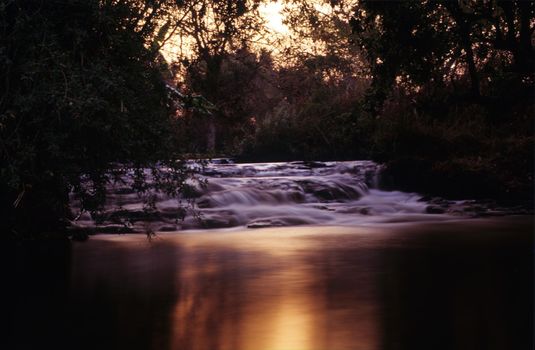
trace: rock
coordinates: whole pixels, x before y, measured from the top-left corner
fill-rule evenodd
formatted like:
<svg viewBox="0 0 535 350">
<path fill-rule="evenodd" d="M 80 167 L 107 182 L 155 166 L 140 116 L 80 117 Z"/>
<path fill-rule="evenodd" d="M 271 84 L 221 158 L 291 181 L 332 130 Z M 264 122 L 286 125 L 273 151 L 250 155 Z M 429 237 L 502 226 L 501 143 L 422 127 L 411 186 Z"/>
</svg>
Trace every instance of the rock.
<svg viewBox="0 0 535 350">
<path fill-rule="evenodd" d="M 365 208 L 361 208 L 359 211 L 360 214 L 365 215 L 370 215 L 370 209 L 367 207 L 363 207 Z"/>
<path fill-rule="evenodd" d="M 308 224 L 312 223 L 302 218 L 294 217 L 278 217 L 276 218 L 260 219 L 254 220 L 248 223 L 246 228 L 258 228 L 273 227 L 290 226 Z"/>
<path fill-rule="evenodd" d="M 434 198 L 430 196 L 424 196 L 420 198 L 419 197 L 418 202 L 429 202 Z"/>
<path fill-rule="evenodd" d="M 131 228 L 128 227 L 124 225 L 116 224 L 111 224 L 109 225 L 101 226 L 97 228 L 97 232 L 102 233 L 116 233 L 118 234 L 123 233 L 134 233 L 135 231 Z"/>
<path fill-rule="evenodd" d="M 234 217 L 220 216 L 215 215 L 207 218 L 203 218 L 201 221 L 201 227 L 204 228 L 208 229 L 221 228 L 227 228 L 239 225 Z"/>
<path fill-rule="evenodd" d="M 212 206 L 212 204 L 209 199 L 205 198 L 203 198 L 195 203 L 197 207 L 202 209 L 205 208 L 211 208 Z"/>
<path fill-rule="evenodd" d="M 304 165 L 305 165 L 310 168 L 322 168 L 327 167 L 327 164 L 321 162 L 313 161 L 304 161 Z"/>
<path fill-rule="evenodd" d="M 215 164 L 223 165 L 230 164 L 234 164 L 234 160 L 230 158 L 214 158 L 210 160 L 210 163 Z"/>
<path fill-rule="evenodd" d="M 342 200 L 357 199 L 361 197 L 361 194 L 355 189 L 350 186 L 337 184 L 330 184 L 315 182 L 308 180 L 297 181 L 297 183 L 302 186 L 303 190 L 307 193 L 314 195 L 319 201 L 329 201 Z"/>
<path fill-rule="evenodd" d="M 278 226 L 282 226 L 284 225 L 280 222 L 274 222 L 270 220 L 259 220 L 247 224 L 247 228 L 253 228 L 251 229 L 262 228 Z"/>
<path fill-rule="evenodd" d="M 426 213 L 431 214 L 441 214 L 445 213 L 445 209 L 441 207 L 435 206 L 427 206 L 426 209 Z"/>
<path fill-rule="evenodd" d="M 175 226 L 163 226 L 159 228 L 158 231 L 163 232 L 169 232 L 178 231 L 178 228 Z"/>
<path fill-rule="evenodd" d="M 334 209 L 328 207 L 323 205 L 313 205 L 312 207 L 316 209 L 328 211 L 334 211 Z"/>
<path fill-rule="evenodd" d="M 464 208 L 463 210 L 466 212 L 470 212 L 481 213 L 487 210 L 482 206 L 480 205 L 471 205 L 469 206 Z"/>
</svg>

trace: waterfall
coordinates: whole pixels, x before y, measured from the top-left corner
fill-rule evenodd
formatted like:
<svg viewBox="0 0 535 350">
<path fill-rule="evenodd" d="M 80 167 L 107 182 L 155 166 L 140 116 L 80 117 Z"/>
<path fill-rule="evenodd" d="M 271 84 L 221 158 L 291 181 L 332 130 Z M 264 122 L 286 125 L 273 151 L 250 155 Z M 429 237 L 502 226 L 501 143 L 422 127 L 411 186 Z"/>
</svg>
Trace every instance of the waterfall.
<svg viewBox="0 0 535 350">
<path fill-rule="evenodd" d="M 381 191 L 377 187 L 381 166 L 371 161 L 311 162 L 302 161 L 278 163 L 235 163 L 227 159 L 214 159 L 201 169 L 201 177 L 207 180 L 207 186 L 197 187 L 198 197 L 190 214 L 183 220 L 178 220 L 177 201 L 162 195 L 157 195 L 156 212 L 149 216 L 143 214 L 143 202 L 136 194 L 125 187 L 110 186 L 105 211 L 100 218 L 102 231 L 111 231 L 127 226 L 129 230 L 142 231 L 147 229 L 169 231 L 206 228 L 225 228 L 239 226 L 254 228 L 270 226 L 306 225 L 350 225 L 413 219 L 424 215 L 427 204 L 419 200 L 420 196 L 410 193 Z M 95 226 L 95 219 L 86 213 L 75 223 L 80 226 Z M 127 218 L 126 222 L 119 219 L 121 215 Z M 190 166 L 200 166 L 191 161 Z M 77 206 L 74 199 L 73 207 Z"/>
</svg>

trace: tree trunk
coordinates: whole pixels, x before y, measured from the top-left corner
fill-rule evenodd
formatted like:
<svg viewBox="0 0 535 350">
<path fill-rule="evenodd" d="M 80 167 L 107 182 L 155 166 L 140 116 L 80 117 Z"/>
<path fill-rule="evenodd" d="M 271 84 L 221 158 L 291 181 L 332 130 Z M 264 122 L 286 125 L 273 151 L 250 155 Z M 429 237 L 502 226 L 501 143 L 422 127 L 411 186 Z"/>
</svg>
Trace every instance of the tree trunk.
<svg viewBox="0 0 535 350">
<path fill-rule="evenodd" d="M 470 77 L 471 81 L 471 90 L 472 96 L 478 98 L 481 96 L 480 91 L 480 83 L 478 74 L 477 69 L 475 63 L 474 56 L 470 40 L 467 32 L 465 37 L 467 38 L 463 39 L 464 43 L 464 48 L 466 52 L 466 60 L 468 67 Z"/>
<path fill-rule="evenodd" d="M 480 83 L 476 65 L 475 62 L 475 58 L 470 37 L 470 28 L 462 11 L 456 1 L 446 2 L 445 5 L 455 21 L 457 25 L 457 32 L 459 36 L 460 46 L 465 50 L 465 61 L 468 67 L 468 71 L 471 82 L 471 93 L 473 97 L 478 98 L 481 96 L 480 91 Z"/>
<path fill-rule="evenodd" d="M 222 59 L 220 56 L 206 56 L 205 60 L 207 64 L 207 71 L 205 81 L 205 93 L 207 98 L 213 103 L 217 103 L 219 95 L 219 78 L 221 69 Z M 216 140 L 217 130 L 214 116 L 209 116 L 208 121 L 207 133 L 206 138 L 206 148 L 208 152 L 214 152 L 216 147 Z"/>
<path fill-rule="evenodd" d="M 215 121 L 213 116 L 210 116 L 208 120 L 208 125 L 206 137 L 206 147 L 207 151 L 211 153 L 215 152 L 216 138 L 216 130 Z"/>
<path fill-rule="evenodd" d="M 522 73 L 532 73 L 534 69 L 534 54 L 531 39 L 531 33 L 530 22 L 532 21 L 531 8 L 534 3 L 527 1 L 518 1 L 518 5 L 520 17 L 520 28 L 518 48 L 515 55 L 515 65 L 517 70 Z"/>
</svg>

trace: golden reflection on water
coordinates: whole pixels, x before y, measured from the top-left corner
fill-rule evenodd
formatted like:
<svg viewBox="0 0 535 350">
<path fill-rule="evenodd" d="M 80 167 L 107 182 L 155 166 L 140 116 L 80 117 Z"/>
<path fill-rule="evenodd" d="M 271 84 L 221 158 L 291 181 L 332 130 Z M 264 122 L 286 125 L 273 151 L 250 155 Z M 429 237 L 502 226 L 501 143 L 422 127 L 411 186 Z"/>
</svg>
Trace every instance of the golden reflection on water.
<svg viewBox="0 0 535 350">
<path fill-rule="evenodd" d="M 152 294 L 150 303 L 158 303 L 159 294 L 170 296 L 168 341 L 153 342 L 152 348 L 199 350 L 267 350 L 378 349 L 376 310 L 370 269 L 374 259 L 363 260 L 364 265 L 354 264 L 348 267 L 338 251 L 348 245 L 369 244 L 371 230 L 360 232 L 354 228 L 325 228 L 299 227 L 211 233 L 161 234 L 150 244 L 142 236 L 96 236 L 90 244 L 100 242 L 102 246 L 93 250 L 81 250 L 76 254 L 75 269 L 84 270 L 85 278 L 76 272 L 77 289 L 90 290 L 106 285 L 123 293 Z M 331 232 L 326 240 L 326 230 Z M 83 255 L 92 252 L 97 255 Z M 165 313 L 163 308 L 157 312 Z"/>
<path fill-rule="evenodd" d="M 253 230 L 160 234 L 151 244 L 141 235 L 97 236 L 88 242 L 74 244 L 70 286 L 74 328 L 73 339 L 81 339 L 82 349 L 108 348 L 112 349 L 205 350 L 316 350 L 441 349 L 507 348 L 508 344 L 521 345 L 530 339 L 532 319 L 527 304 L 532 298 L 532 285 L 527 282 L 533 271 L 531 267 L 533 222 L 514 218 L 446 224 L 364 228 L 306 227 Z"/>
<path fill-rule="evenodd" d="M 323 250 L 325 242 L 314 240 L 315 229 L 304 229 L 265 230 L 261 232 L 233 233 L 198 235 L 192 240 L 185 239 L 183 253 L 187 258 L 182 261 L 181 274 L 177 277 L 180 285 L 179 297 L 173 311 L 173 349 L 187 348 L 192 350 L 203 349 L 256 350 L 375 349 L 374 306 L 370 294 L 359 299 L 359 290 L 350 290 L 352 302 L 330 309 L 328 293 L 338 293 L 326 285 L 325 261 L 311 261 L 311 257 Z M 178 239 L 165 236 L 164 241 Z M 199 254 L 203 257 L 202 262 L 195 258 Z M 340 240 L 336 239 L 329 244 L 338 244 Z M 344 234 L 338 238 L 344 241 Z"/>
</svg>

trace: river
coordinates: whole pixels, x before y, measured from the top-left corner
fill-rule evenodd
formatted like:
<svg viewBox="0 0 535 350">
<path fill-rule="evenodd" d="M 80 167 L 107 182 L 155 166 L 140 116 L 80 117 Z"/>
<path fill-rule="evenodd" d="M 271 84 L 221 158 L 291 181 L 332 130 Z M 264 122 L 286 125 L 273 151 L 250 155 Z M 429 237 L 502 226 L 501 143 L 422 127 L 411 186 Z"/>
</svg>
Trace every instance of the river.
<svg viewBox="0 0 535 350">
<path fill-rule="evenodd" d="M 473 349 L 531 349 L 533 324 L 533 216 L 511 215 L 502 216 L 474 215 L 473 203 L 468 206 L 460 202 L 441 202 L 444 214 L 428 213 L 431 200 L 414 194 L 381 191 L 375 187 L 377 173 L 373 163 L 294 164 L 289 166 L 278 164 L 249 168 L 239 165 L 218 165 L 211 168 L 212 186 L 200 195 L 202 216 L 218 229 L 201 229 L 202 221 L 186 221 L 182 231 L 160 232 L 150 240 L 139 234 L 110 234 L 93 236 L 86 242 L 27 246 L 4 252 L 11 260 L 4 273 L 8 295 L 4 300 L 8 322 L 7 349 L 157 349 L 212 350 Z M 164 213 L 168 199 L 162 197 L 160 210 Z M 478 213 L 496 213 L 497 209 L 488 207 Z M 150 224 L 167 225 L 171 222 L 155 220 Z"/>
</svg>

